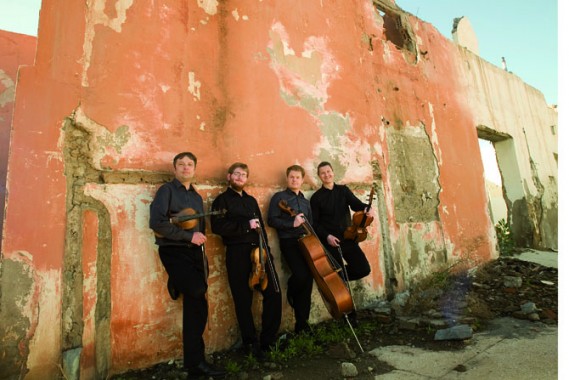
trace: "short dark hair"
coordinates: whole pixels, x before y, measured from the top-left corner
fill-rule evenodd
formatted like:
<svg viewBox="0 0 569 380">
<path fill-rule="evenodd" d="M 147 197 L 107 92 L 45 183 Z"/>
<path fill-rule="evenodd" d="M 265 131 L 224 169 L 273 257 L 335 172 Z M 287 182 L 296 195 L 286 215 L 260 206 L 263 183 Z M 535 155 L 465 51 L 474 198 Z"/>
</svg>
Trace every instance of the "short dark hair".
<svg viewBox="0 0 569 380">
<path fill-rule="evenodd" d="M 193 153 L 189 152 L 181 152 L 176 155 L 173 160 L 173 166 L 176 167 L 176 162 L 180 159 L 186 157 L 190 158 L 194 163 L 195 166 L 197 166 L 197 159 L 195 155 Z"/>
<path fill-rule="evenodd" d="M 228 169 L 228 173 L 231 174 L 238 168 L 243 169 L 249 176 L 249 169 L 247 164 L 239 162 L 234 162 Z"/>
<path fill-rule="evenodd" d="M 297 171 L 301 172 L 303 179 L 305 175 L 305 171 L 300 165 L 296 165 L 296 164 L 291 166 L 286 169 L 286 173 L 287 177 L 291 171 Z"/>
<path fill-rule="evenodd" d="M 329 162 L 325 161 L 324 161 L 320 163 L 317 168 L 317 173 L 319 173 L 320 168 L 327 166 L 330 166 L 333 172 L 333 168 L 332 166 Z"/>
</svg>

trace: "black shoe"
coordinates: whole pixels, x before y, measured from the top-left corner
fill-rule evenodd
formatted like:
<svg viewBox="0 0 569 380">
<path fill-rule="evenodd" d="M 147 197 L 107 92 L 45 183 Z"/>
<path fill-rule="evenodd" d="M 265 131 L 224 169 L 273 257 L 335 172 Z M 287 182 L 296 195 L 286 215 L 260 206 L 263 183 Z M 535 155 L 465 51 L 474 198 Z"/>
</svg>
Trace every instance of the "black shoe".
<svg viewBox="0 0 569 380">
<path fill-rule="evenodd" d="M 241 348 L 241 350 L 245 356 L 249 356 L 252 355 L 253 357 L 257 357 L 260 351 L 259 345 L 256 343 L 244 343 Z"/>
<path fill-rule="evenodd" d="M 312 333 L 311 327 L 310 326 L 307 321 L 296 321 L 295 326 L 294 333 L 297 335 L 304 334 L 308 335 Z"/>
<path fill-rule="evenodd" d="M 202 377 L 210 378 L 208 377 L 216 378 L 220 378 L 226 375 L 225 371 L 214 367 L 205 361 L 189 368 L 188 373 L 187 379 L 194 379 Z"/>
<path fill-rule="evenodd" d="M 180 294 L 180 292 L 175 288 L 173 283 L 171 279 L 169 278 L 168 277 L 167 285 L 167 289 L 170 296 L 173 300 L 177 300 Z"/>
</svg>

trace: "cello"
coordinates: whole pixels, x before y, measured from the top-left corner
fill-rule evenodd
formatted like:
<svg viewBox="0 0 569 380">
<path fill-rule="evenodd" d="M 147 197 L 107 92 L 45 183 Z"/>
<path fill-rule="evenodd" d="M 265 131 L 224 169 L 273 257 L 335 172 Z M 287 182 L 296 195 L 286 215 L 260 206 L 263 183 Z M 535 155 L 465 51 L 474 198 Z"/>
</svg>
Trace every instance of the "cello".
<svg viewBox="0 0 569 380">
<path fill-rule="evenodd" d="M 347 286 L 338 273 L 341 270 L 332 266 L 329 255 L 317 237 L 311 225 L 305 220 L 302 226 L 308 234 L 298 239 L 303 255 L 316 282 L 320 293 L 328 310 L 334 319 L 339 319 L 344 316 L 346 316 L 355 309 L 351 295 Z M 286 201 L 282 200 L 278 204 L 280 209 L 294 217 L 298 214 L 287 205 Z"/>
<path fill-rule="evenodd" d="M 366 208 L 362 211 L 358 211 L 354 213 L 352 220 L 352 225 L 346 228 L 344 232 L 344 238 L 347 240 L 353 240 L 358 243 L 364 241 L 367 237 L 367 227 L 373 222 L 374 218 L 366 215 L 370 209 L 374 194 L 374 189 L 372 186 L 370 193 L 368 202 Z"/>
</svg>

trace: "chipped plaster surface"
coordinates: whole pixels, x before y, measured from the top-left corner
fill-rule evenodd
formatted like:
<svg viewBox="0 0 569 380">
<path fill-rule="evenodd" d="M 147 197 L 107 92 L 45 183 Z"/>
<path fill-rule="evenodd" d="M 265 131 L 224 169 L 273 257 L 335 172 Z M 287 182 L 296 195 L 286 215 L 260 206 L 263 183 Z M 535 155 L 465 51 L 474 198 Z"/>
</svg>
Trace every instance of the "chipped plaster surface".
<svg viewBox="0 0 569 380">
<path fill-rule="evenodd" d="M 82 78 L 82 86 L 89 87 L 88 72 L 90 65 L 94 41 L 96 37 L 95 26 L 102 25 L 107 27 L 118 33 L 122 32 L 122 26 L 126 21 L 126 12 L 132 5 L 135 0 L 114 0 L 114 7 L 116 12 L 116 17 L 112 18 L 106 13 L 106 7 L 108 2 L 112 2 L 113 0 L 87 0 L 87 7 L 88 13 L 86 17 L 86 28 L 83 46 L 83 52 L 82 63 L 83 67 Z"/>
<path fill-rule="evenodd" d="M 91 153 L 90 159 L 92 164 L 95 169 L 100 170 L 104 169 L 107 164 L 105 162 L 110 159 L 112 163 L 116 163 L 122 151 L 127 144 L 134 148 L 132 144 L 136 145 L 132 135 L 129 127 L 124 125 L 119 127 L 113 132 L 109 131 L 106 127 L 95 122 L 87 117 L 81 107 L 75 111 L 74 120 L 76 124 L 89 133 L 90 140 L 89 145 Z"/>
<path fill-rule="evenodd" d="M 201 86 L 201 82 L 195 78 L 195 72 L 189 72 L 188 75 L 188 91 L 194 96 L 194 100 L 201 100 L 200 91 Z"/>
<path fill-rule="evenodd" d="M 396 220 L 401 223 L 428 222 L 438 220 L 439 193 L 441 189 L 439 181 L 439 171 L 431 142 L 423 127 L 413 127 L 409 126 L 399 130 L 388 128 L 388 143 L 391 154 L 389 168 L 391 175 L 390 180 L 394 181 L 391 187 L 394 195 Z"/>
<path fill-rule="evenodd" d="M 196 0 L 197 2 L 198 7 L 200 8 L 206 13 L 211 16 L 215 15 L 218 11 L 219 1 L 215 0 Z"/>
<path fill-rule="evenodd" d="M 298 103 L 302 102 L 305 97 L 315 100 L 318 104 L 323 105 L 328 97 L 327 90 L 332 80 L 337 77 L 339 68 L 327 46 L 325 38 L 314 36 L 308 37 L 304 44 L 304 50 L 297 54 L 290 46 L 288 33 L 283 25 L 277 22 L 273 24 L 270 33 L 271 40 L 268 47 L 271 58 L 271 66 L 278 78 L 282 91 Z"/>
<path fill-rule="evenodd" d="M 7 104 L 13 102 L 15 95 L 15 84 L 13 80 L 4 70 L 0 69 L 0 82 L 4 88 L 0 87 L 1 91 L 0 92 L 0 107 L 4 107 Z"/>
<path fill-rule="evenodd" d="M 1 277 L 2 285 L 0 317 L 1 322 L 0 327 L 0 355 L 4 358 L 0 363 L 0 373 L 9 374 L 17 367 L 19 373 L 12 373 L 17 377 L 20 373 L 20 368 L 33 368 L 37 376 L 42 370 L 46 374 L 52 374 L 57 373 L 58 352 L 48 345 L 44 345 L 46 341 L 55 343 L 60 341 L 60 329 L 53 329 L 53 323 L 60 320 L 61 312 L 60 304 L 49 301 L 59 297 L 60 281 L 59 271 L 55 270 L 40 271 L 36 269 L 33 260 L 33 256 L 30 252 L 19 251 L 3 254 Z M 36 370 L 41 367 L 41 371 Z"/>
<path fill-rule="evenodd" d="M 39 271 L 37 274 L 37 282 L 36 286 L 41 290 L 38 295 L 37 304 L 38 310 L 36 331 L 30 341 L 30 354 L 28 358 L 28 366 L 32 369 L 28 376 L 31 378 L 39 378 L 51 374 L 55 375 L 59 373 L 59 353 L 50 346 L 45 344 L 45 342 L 51 342 L 56 345 L 61 341 L 61 329 L 54 328 L 54 324 L 61 320 L 61 304 L 50 301 L 61 298 L 61 283 L 60 272 L 56 269 L 45 271 Z"/>
<path fill-rule="evenodd" d="M 371 162 L 372 150 L 367 141 L 349 136 L 348 132 L 353 128 L 349 115 L 327 109 L 328 90 L 334 80 L 339 77 L 340 67 L 327 45 L 326 38 L 314 36 L 306 38 L 302 52 L 297 53 L 290 47 L 288 34 L 284 26 L 278 22 L 273 24 L 270 33 L 271 39 L 268 49 L 271 56 L 271 66 L 279 80 L 281 91 L 281 96 L 288 105 L 300 107 L 313 117 L 322 134 L 319 145 L 314 147 L 314 151 L 319 160 L 325 160 L 333 163 L 338 180 L 342 179 L 348 181 L 369 177 L 372 169 L 366 165 L 358 165 L 359 162 Z M 350 167 L 349 176 L 344 178 L 348 167 Z"/>
</svg>

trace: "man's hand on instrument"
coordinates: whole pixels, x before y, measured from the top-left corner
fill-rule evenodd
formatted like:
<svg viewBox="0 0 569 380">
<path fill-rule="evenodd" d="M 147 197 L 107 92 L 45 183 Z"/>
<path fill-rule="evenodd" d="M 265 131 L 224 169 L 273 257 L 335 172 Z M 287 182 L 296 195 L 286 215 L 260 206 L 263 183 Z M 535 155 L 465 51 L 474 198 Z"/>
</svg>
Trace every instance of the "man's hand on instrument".
<svg viewBox="0 0 569 380">
<path fill-rule="evenodd" d="M 203 245 L 206 241 L 207 239 L 205 235 L 203 233 L 199 232 L 194 232 L 192 237 L 191 242 L 192 243 L 199 246 Z"/>
<path fill-rule="evenodd" d="M 256 218 L 254 219 L 249 220 L 250 229 L 255 229 L 260 228 L 260 223 L 259 219 Z"/>
<path fill-rule="evenodd" d="M 327 241 L 329 245 L 335 248 L 339 247 L 340 240 L 336 237 L 330 234 L 327 237 Z"/>
<path fill-rule="evenodd" d="M 371 212 L 371 208 L 369 208 L 366 213 L 366 217 L 373 217 L 373 213 Z"/>
<path fill-rule="evenodd" d="M 303 213 L 300 213 L 296 215 L 294 219 L 293 227 L 298 227 L 304 223 L 305 222 L 304 215 Z"/>
</svg>

